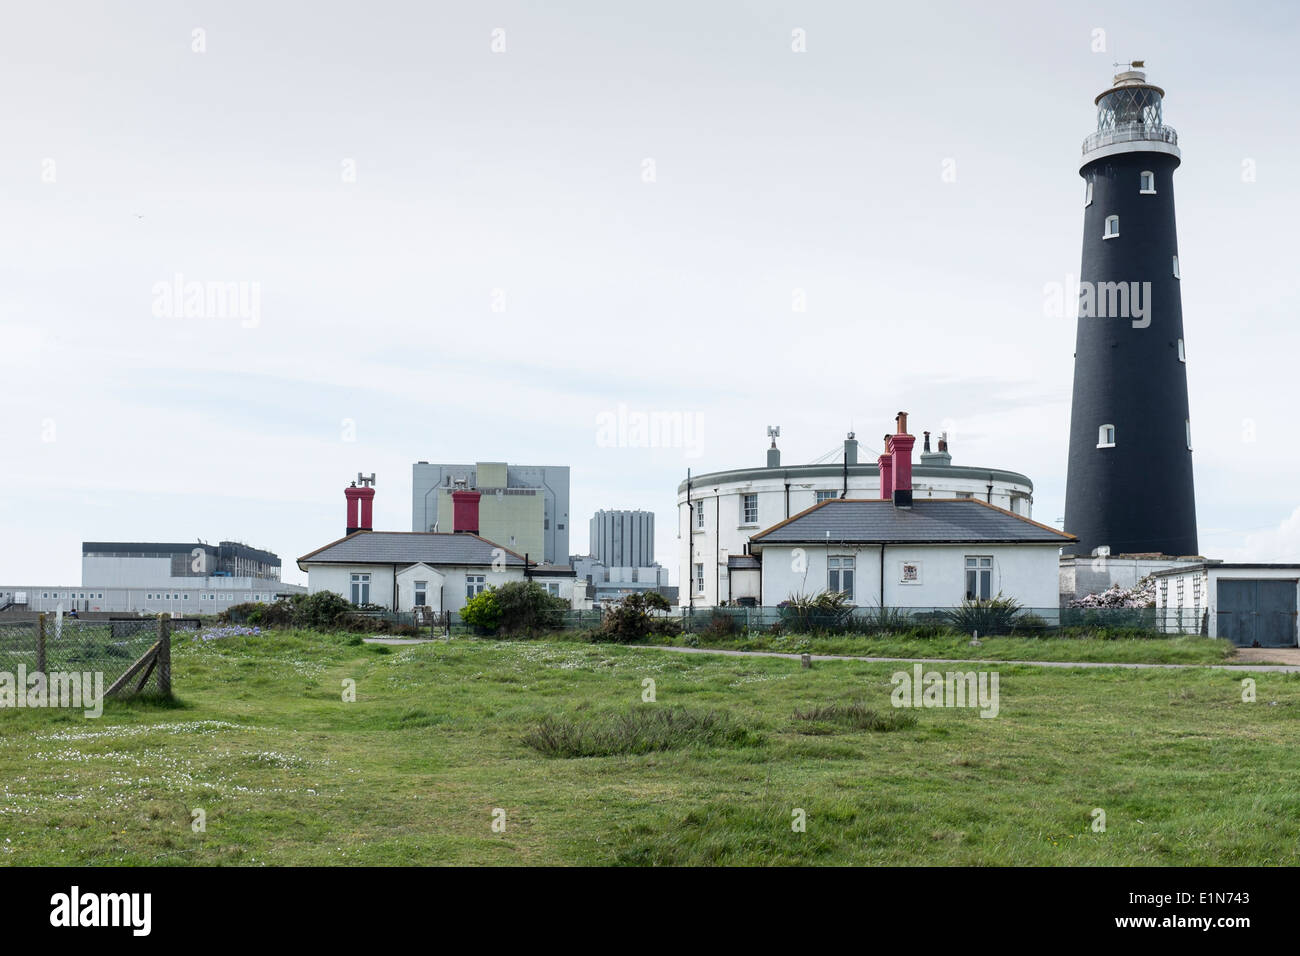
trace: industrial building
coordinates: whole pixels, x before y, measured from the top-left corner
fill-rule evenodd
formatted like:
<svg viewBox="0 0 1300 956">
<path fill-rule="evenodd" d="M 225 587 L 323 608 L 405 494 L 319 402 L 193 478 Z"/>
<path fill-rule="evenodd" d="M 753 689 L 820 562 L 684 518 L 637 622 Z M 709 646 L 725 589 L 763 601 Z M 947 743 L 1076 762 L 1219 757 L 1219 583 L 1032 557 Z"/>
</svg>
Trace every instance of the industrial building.
<svg viewBox="0 0 1300 956">
<path fill-rule="evenodd" d="M 503 462 L 481 462 L 474 464 L 443 464 L 421 461 L 412 466 L 412 532 L 448 531 L 452 522 L 452 493 L 459 488 L 481 492 L 479 522 L 484 536 L 512 550 L 530 555 L 531 559 L 553 564 L 567 562 L 569 553 L 570 470 L 568 466 L 542 466 L 508 465 Z"/>
<path fill-rule="evenodd" d="M 182 543 L 86 541 L 82 548 L 82 585 L 24 585 L 0 586 L 0 610 L 51 612 L 61 608 L 65 611 L 146 614 L 214 614 L 236 604 L 252 601 L 271 602 L 279 596 L 305 592 L 305 588 L 280 581 L 281 559 L 274 553 L 229 540 L 213 545 L 204 542 Z"/>
<path fill-rule="evenodd" d="M 590 520 L 589 552 L 591 557 L 608 567 L 647 567 L 654 564 L 655 517 L 653 512 L 638 510 L 602 510 L 596 512 Z"/>
<path fill-rule="evenodd" d="M 590 520 L 590 555 L 571 555 L 570 562 L 578 578 L 587 582 L 592 599 L 596 605 L 608 604 L 635 593 L 656 591 L 672 602 L 677 602 L 678 588 L 669 584 L 669 571 L 654 560 L 655 518 L 653 512 L 638 510 L 601 510 L 596 512 Z"/>
<path fill-rule="evenodd" d="M 770 428 L 772 439 L 764 466 L 688 476 L 677 489 L 681 605 L 686 606 L 713 606 L 729 599 L 731 558 L 745 554 L 751 536 L 827 500 L 843 498 L 882 498 L 880 462 L 859 461 L 859 443 L 850 432 L 838 461 L 783 466 L 776 440 L 780 428 Z M 939 435 L 936 450 L 931 451 L 931 433 L 926 431 L 919 465 L 912 469 L 911 493 L 916 499 L 951 498 L 978 500 L 1028 519 L 1032 515 L 1033 484 L 1024 474 L 1000 469 L 953 464 L 946 436 Z"/>
</svg>

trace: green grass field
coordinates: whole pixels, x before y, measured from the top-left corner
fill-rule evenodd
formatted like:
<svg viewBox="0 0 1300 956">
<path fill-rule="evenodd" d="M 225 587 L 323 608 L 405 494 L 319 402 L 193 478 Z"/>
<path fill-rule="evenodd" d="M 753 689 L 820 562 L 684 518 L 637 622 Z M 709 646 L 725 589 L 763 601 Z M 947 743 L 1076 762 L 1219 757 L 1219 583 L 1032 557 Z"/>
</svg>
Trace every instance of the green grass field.
<svg viewBox="0 0 1300 956">
<path fill-rule="evenodd" d="M 0 710 L 0 862 L 10 864 L 1293 864 L 1300 862 L 1300 676 L 1257 673 L 1258 702 L 1242 703 L 1240 674 L 1210 670 L 1078 670 L 999 665 L 1000 715 L 986 720 L 970 709 L 922 709 L 901 720 L 890 706 L 890 675 L 899 665 L 830 661 L 804 671 L 795 660 L 681 654 L 578 643 L 458 641 L 399 648 L 349 644 L 347 637 L 299 632 L 198 643 L 178 638 L 172 654 L 177 703 L 110 703 L 99 721 L 62 711 Z M 356 680 L 356 703 L 341 700 L 343 680 Z M 644 680 L 654 680 L 657 702 L 642 703 Z M 1091 829 L 1095 808 L 1106 811 L 1106 832 Z M 795 809 L 806 812 L 806 833 L 792 830 Z M 191 829 L 195 809 L 205 811 L 206 831 Z M 492 830 L 497 809 L 504 810 L 504 833 Z"/>
<path fill-rule="evenodd" d="M 1197 636 L 1177 636 L 1166 638 L 1131 638 L 1107 640 L 1048 637 L 984 637 L 978 646 L 972 646 L 968 637 L 960 635 L 914 638 L 893 636 L 835 635 L 777 635 L 754 633 L 722 638 L 701 634 L 659 640 L 666 645 L 744 650 L 877 657 L 940 658 L 959 660 L 999 660 L 1198 664 L 1226 663 L 1235 651 L 1230 642 Z"/>
</svg>

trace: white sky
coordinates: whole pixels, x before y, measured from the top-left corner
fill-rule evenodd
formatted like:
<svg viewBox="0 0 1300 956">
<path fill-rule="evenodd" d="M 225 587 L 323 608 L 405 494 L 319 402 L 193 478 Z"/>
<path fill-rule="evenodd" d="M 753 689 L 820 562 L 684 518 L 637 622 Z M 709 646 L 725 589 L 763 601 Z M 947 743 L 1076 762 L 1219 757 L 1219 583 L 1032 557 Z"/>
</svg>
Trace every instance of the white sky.
<svg viewBox="0 0 1300 956">
<path fill-rule="evenodd" d="M 805 462 L 838 445 L 850 427 L 871 447 L 903 408 L 917 431 L 949 429 L 955 463 L 1015 469 L 1034 479 L 1036 519 L 1062 516 L 1075 321 L 1044 315 L 1044 285 L 1078 273 L 1083 209 L 1078 153 L 1115 62 L 1144 57 L 1185 153 L 1176 184 L 1201 546 L 1209 557 L 1300 560 L 1300 453 L 1295 416 L 1297 178 L 1297 11 L 1285 5 L 1170 4 L 905 4 L 729 2 L 590 3 L 518 3 L 9 3 L 0 32 L 0 185 L 0 444 L 9 491 L 0 501 L 0 583 L 77 583 L 82 540 L 242 540 L 281 554 L 287 580 L 303 580 L 292 560 L 342 534 L 345 484 L 360 470 L 377 472 L 376 528 L 409 530 L 411 462 L 496 460 L 572 466 L 572 551 L 585 551 L 588 516 L 598 508 L 648 508 L 658 513 L 658 559 L 676 571 L 674 492 L 684 474 L 763 463 L 766 424 L 781 424 L 784 461 Z M 153 287 L 180 274 L 190 281 L 257 283 L 259 319 L 157 317 Z M 595 422 L 624 405 L 631 411 L 699 415 L 698 450 L 602 447 Z M 791 52 L 793 29 L 806 30 L 807 53 Z M 791 312 L 793 290 L 805 290 L 807 313 Z M 1107 51 L 1092 53 L 1094 28 L 1106 30 Z M 206 31 L 206 53 L 191 51 L 193 29 Z M 505 30 L 506 52 L 490 51 L 495 28 Z"/>
</svg>

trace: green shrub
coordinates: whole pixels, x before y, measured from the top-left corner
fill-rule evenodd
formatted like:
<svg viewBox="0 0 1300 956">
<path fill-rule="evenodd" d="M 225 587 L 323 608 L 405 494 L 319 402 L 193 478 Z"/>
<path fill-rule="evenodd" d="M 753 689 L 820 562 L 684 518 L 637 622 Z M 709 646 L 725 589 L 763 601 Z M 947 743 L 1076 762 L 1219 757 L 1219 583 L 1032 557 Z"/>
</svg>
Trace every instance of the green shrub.
<svg viewBox="0 0 1300 956">
<path fill-rule="evenodd" d="M 532 636 L 540 632 L 561 629 L 565 623 L 565 614 L 571 605 L 566 599 L 550 595 L 542 586 L 532 581 L 515 581 L 496 587 L 491 587 L 470 599 L 460 613 L 461 620 L 481 634 L 499 634 L 505 636 Z"/>
<path fill-rule="evenodd" d="M 949 622 L 954 629 L 966 633 L 977 632 L 982 635 L 1010 634 L 1022 606 L 1012 598 L 1004 597 L 999 593 L 996 597 L 985 600 L 964 600 L 962 605 L 947 612 Z"/>
<path fill-rule="evenodd" d="M 658 622 L 664 620 L 672 621 L 673 633 L 677 633 L 677 620 L 653 616 L 650 612 L 654 610 L 665 611 L 671 607 L 666 598 L 656 591 L 647 591 L 628 595 L 608 610 L 603 618 L 600 633 L 603 640 L 626 644 L 642 642 L 652 633 L 663 633 Z"/>
<path fill-rule="evenodd" d="M 841 592 L 823 591 L 814 596 L 796 594 L 779 604 L 781 622 L 786 629 L 799 632 L 833 632 L 843 630 L 852 614 L 853 610 L 846 593 Z"/>
<path fill-rule="evenodd" d="M 501 624 L 502 610 L 498 589 L 488 588 L 468 600 L 460 612 L 460 617 L 463 623 L 474 628 L 480 633 L 494 633 Z"/>
<path fill-rule="evenodd" d="M 711 615 L 703 631 L 706 636 L 713 639 L 722 640 L 734 636 L 739 629 L 735 617 L 726 611 L 715 610 Z"/>
<path fill-rule="evenodd" d="M 502 633 L 514 635 L 531 635 L 541 631 L 560 629 L 564 625 L 565 613 L 571 605 L 566 599 L 551 595 L 534 581 L 507 582 L 496 591 L 501 613 L 499 626 Z"/>
<path fill-rule="evenodd" d="M 217 615 L 219 623 L 234 623 L 270 629 L 296 628 L 351 632 L 384 633 L 405 636 L 416 636 L 420 632 L 410 625 L 390 621 L 382 617 L 370 617 L 357 613 L 363 610 L 387 612 L 378 605 L 355 606 L 341 596 L 329 590 L 307 595 L 296 594 L 269 604 L 251 602 L 232 606 Z"/>
<path fill-rule="evenodd" d="M 331 591 L 322 591 L 307 595 L 295 595 L 290 599 L 294 605 L 295 626 L 311 628 L 325 628 L 342 622 L 342 619 L 352 615 L 355 611 L 354 606 L 343 596 Z"/>
</svg>

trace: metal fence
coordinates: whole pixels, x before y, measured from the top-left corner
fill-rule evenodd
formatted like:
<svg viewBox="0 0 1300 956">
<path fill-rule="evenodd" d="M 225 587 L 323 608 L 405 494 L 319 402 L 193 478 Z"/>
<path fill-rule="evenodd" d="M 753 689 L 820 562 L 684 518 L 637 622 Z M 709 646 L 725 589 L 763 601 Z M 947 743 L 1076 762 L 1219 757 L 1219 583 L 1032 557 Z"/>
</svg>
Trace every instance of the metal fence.
<svg viewBox="0 0 1300 956">
<path fill-rule="evenodd" d="M 755 632 L 878 634 L 936 634 L 949 631 L 990 636 L 1080 635 L 1095 631 L 1116 634 L 1205 634 L 1207 625 L 1204 612 L 1187 609 L 1125 608 L 1009 608 L 997 605 L 967 605 L 956 607 L 854 607 L 831 611 L 791 607 L 700 607 L 679 609 L 683 633 L 744 631 Z"/>
<path fill-rule="evenodd" d="M 146 692 L 168 696 L 171 692 L 171 635 L 174 630 L 196 629 L 198 622 L 189 620 L 173 621 L 170 617 L 113 619 L 95 621 L 41 614 L 36 620 L 0 623 L 0 672 L 10 677 L 16 690 L 24 689 L 17 675 L 45 674 L 51 687 L 54 675 L 97 675 L 105 697 L 123 697 Z"/>
</svg>

